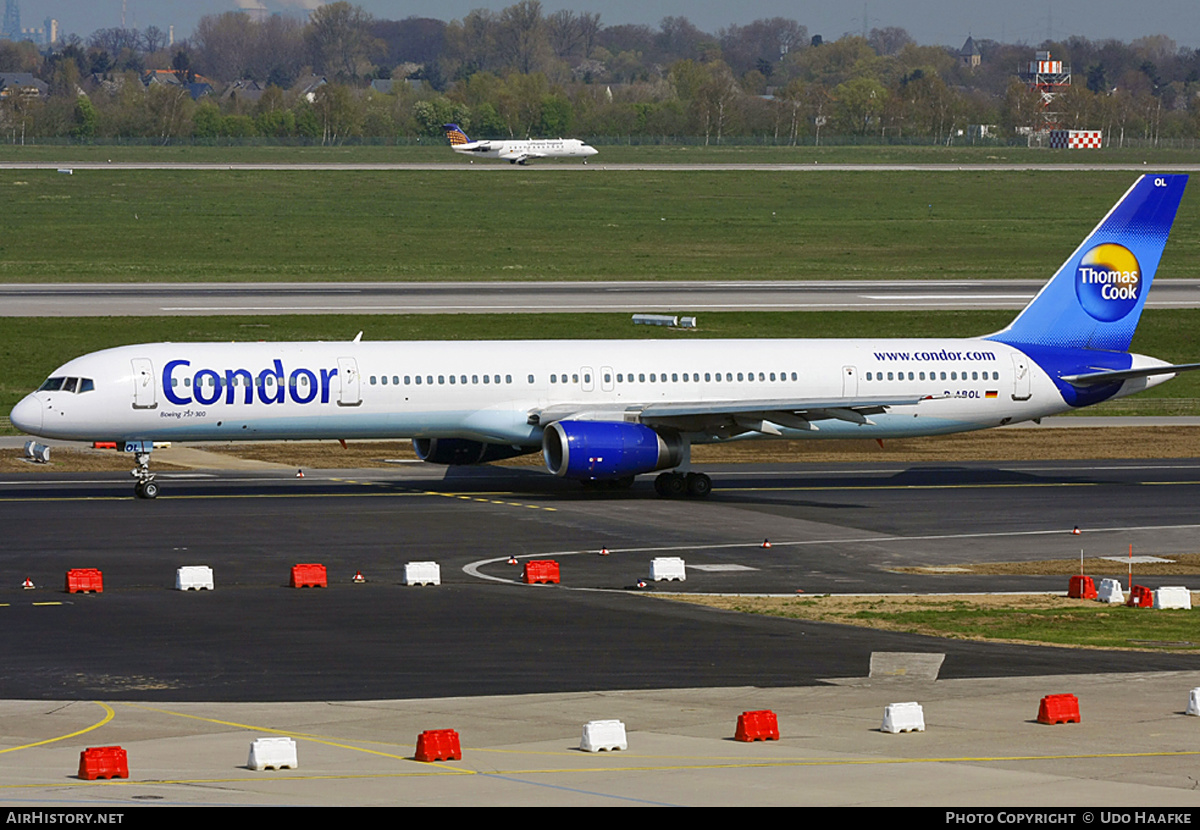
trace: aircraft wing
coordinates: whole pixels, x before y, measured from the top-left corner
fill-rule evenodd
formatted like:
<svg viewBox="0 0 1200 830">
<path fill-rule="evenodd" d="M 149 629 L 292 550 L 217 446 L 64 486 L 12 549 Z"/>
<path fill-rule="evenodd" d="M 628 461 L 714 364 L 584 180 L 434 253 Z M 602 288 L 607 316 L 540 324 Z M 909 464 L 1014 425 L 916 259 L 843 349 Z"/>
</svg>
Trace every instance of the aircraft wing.
<svg viewBox="0 0 1200 830">
<path fill-rule="evenodd" d="M 820 429 L 815 422 L 833 420 L 870 425 L 870 416 L 883 413 L 890 406 L 914 405 L 931 396 L 903 397 L 848 397 L 817 399 L 773 399 L 730 401 L 633 403 L 621 405 L 562 404 L 531 412 L 530 421 L 544 425 L 563 420 L 582 420 L 623 421 L 690 432 L 707 433 L 723 437 L 749 432 L 780 435 L 779 427 L 810 431 Z"/>
<path fill-rule="evenodd" d="M 546 158 L 545 154 L 531 151 L 505 151 L 500 154 L 500 158 L 511 162 L 522 163 L 528 160 Z"/>
</svg>

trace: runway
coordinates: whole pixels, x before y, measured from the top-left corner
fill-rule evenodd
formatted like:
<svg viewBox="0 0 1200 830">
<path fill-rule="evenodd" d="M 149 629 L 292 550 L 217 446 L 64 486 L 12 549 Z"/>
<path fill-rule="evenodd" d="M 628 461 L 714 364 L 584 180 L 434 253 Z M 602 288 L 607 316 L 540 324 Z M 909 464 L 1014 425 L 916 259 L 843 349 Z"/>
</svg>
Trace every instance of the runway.
<svg viewBox="0 0 1200 830">
<path fill-rule="evenodd" d="M 963 281 L 630 281 L 590 282 L 300 283 L 24 284 L 0 285 L 0 317 L 49 316 L 153 316 L 331 314 L 654 312 L 688 315 L 709 311 L 832 310 L 1022 309 L 1044 284 L 1044 280 Z M 1200 306 L 1200 279 L 1163 279 L 1155 281 L 1145 304 L 1150 308 L 1192 308 Z"/>
<path fill-rule="evenodd" d="M 1200 462 L 892 466 L 714 467 L 715 494 L 705 501 L 655 499 L 648 480 L 626 494 L 589 493 L 530 469 L 449 470 L 406 464 L 385 471 L 312 472 L 300 481 L 289 472 L 160 474 L 164 495 L 155 502 L 133 500 L 127 477 L 101 474 L 6 476 L 0 481 L 0 517 L 7 539 L 0 561 L 0 609 L 10 641 L 24 644 L 0 682 L 0 698 L 114 696 L 145 700 L 279 700 L 356 699 L 742 685 L 790 686 L 859 673 L 873 651 L 945 651 L 947 678 L 1200 667 L 1194 657 L 1145 653 L 1117 654 L 957 642 L 766 618 L 731 616 L 647 597 L 656 592 L 835 593 L 1066 590 L 1063 578 L 918 575 L 892 570 L 902 565 L 1074 557 L 1083 546 L 1092 554 L 1193 552 L 1197 524 L 1189 510 L 1200 495 Z M 522 586 L 507 557 L 558 559 L 563 573 L 561 586 Z M 635 590 L 654 556 L 681 556 L 688 564 L 688 580 Z M 201 595 L 172 592 L 176 567 L 210 564 L 218 589 Z M 98 567 L 105 575 L 104 595 L 65 595 L 60 586 L 70 567 Z M 313 561 L 326 565 L 332 585 L 325 591 L 286 589 L 291 565 Z M 401 587 L 406 561 L 439 561 L 442 587 Z M 27 576 L 40 588 L 32 593 L 17 588 Z M 349 582 L 356 570 L 369 578 L 364 586 Z"/>
</svg>

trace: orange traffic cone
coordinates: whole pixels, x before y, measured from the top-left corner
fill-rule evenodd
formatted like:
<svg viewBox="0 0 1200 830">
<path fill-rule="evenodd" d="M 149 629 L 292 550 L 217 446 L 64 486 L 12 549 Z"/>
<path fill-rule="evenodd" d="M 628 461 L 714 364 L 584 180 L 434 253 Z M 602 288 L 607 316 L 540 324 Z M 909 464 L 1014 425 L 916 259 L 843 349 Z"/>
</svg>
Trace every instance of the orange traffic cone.
<svg viewBox="0 0 1200 830">
<path fill-rule="evenodd" d="M 352 581 L 357 584 L 365 583 L 365 578 L 360 571 L 356 571 Z"/>
<path fill-rule="evenodd" d="M 24 581 L 22 585 L 23 589 L 34 589 L 35 587 L 30 578 L 27 577 Z"/>
<path fill-rule="evenodd" d="M 509 565 L 517 565 L 518 561 L 515 555 L 510 555 L 508 562 Z"/>
<path fill-rule="evenodd" d="M 296 478 L 304 478 L 304 474 L 302 470 L 303 469 L 298 469 L 296 476 Z"/>
<path fill-rule="evenodd" d="M 606 547 L 602 547 L 599 552 L 599 555 L 603 556 L 607 556 L 610 555 L 608 550 Z"/>
<path fill-rule="evenodd" d="M 1075 526 L 1072 531 L 1072 535 L 1080 535 L 1081 531 L 1079 527 Z"/>
<path fill-rule="evenodd" d="M 764 539 L 761 547 L 764 549 L 768 549 L 772 547 L 771 543 L 770 543 L 769 539 Z"/>
</svg>

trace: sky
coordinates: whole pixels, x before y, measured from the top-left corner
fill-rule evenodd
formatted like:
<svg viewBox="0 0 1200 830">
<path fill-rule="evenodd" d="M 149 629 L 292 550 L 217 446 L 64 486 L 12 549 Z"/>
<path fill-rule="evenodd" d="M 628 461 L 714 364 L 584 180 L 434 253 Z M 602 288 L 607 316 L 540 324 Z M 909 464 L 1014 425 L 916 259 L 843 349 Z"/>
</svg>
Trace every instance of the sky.
<svg viewBox="0 0 1200 830">
<path fill-rule="evenodd" d="M 723 0 L 541 0 L 546 14 L 562 8 L 600 13 L 602 25 L 631 23 L 655 26 L 666 16 L 683 16 L 708 33 L 732 24 L 746 24 L 756 19 L 780 16 L 797 20 L 812 33 L 831 39 L 866 29 L 900 26 L 923 45 L 961 46 L 967 36 L 1034 45 L 1046 39 L 1080 35 L 1095 40 L 1111 38 L 1127 42 L 1142 36 L 1167 34 L 1181 47 L 1200 48 L 1200 8 L 1195 0 L 1008 0 L 999 3 L 980 0 L 853 0 L 844 3 L 795 0 L 744 0 L 733 5 Z M 322 0 L 126 0 L 126 27 L 142 29 L 154 24 L 165 32 L 174 24 L 177 40 L 188 36 L 201 16 L 252 7 L 304 16 Z M 19 0 L 23 28 L 40 27 L 46 17 L 58 18 L 61 31 L 87 37 L 93 30 L 121 25 L 122 0 Z M 378 18 L 401 19 L 412 16 L 457 20 L 476 7 L 500 10 L 516 0 L 359 0 L 357 4 Z"/>
</svg>

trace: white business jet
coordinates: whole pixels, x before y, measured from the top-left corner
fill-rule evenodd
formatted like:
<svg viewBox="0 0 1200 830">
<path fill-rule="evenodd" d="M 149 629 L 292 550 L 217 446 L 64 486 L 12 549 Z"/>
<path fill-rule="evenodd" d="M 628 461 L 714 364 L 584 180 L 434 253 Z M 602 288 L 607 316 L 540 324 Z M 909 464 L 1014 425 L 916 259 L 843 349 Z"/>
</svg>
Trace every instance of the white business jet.
<svg viewBox="0 0 1200 830">
<path fill-rule="evenodd" d="M 439 464 L 475 464 L 540 451 L 550 473 L 587 484 L 628 487 L 637 475 L 661 471 L 654 484 L 660 496 L 707 496 L 713 484 L 707 474 L 690 470 L 690 445 L 750 438 L 891 438 L 958 433 L 1032 420 L 1138 392 L 1200 364 L 1173 365 L 1127 351 L 1186 184 L 1184 175 L 1142 175 L 1007 329 L 979 338 L 754 339 L 691 341 L 329 342 L 144 344 L 108 349 L 70 360 L 12 409 L 11 422 L 24 432 L 47 438 L 114 441 L 137 458 L 135 494 L 150 499 L 160 492 L 148 465 L 154 442 L 296 439 L 412 439 L 420 459 Z"/>
<path fill-rule="evenodd" d="M 599 153 L 595 148 L 577 139 L 478 140 L 473 142 L 457 124 L 445 124 L 443 129 L 452 149 L 456 152 L 467 155 L 506 160 L 513 164 L 525 165 L 528 160 L 550 158 L 583 158 L 586 165 L 586 159 Z"/>
</svg>

